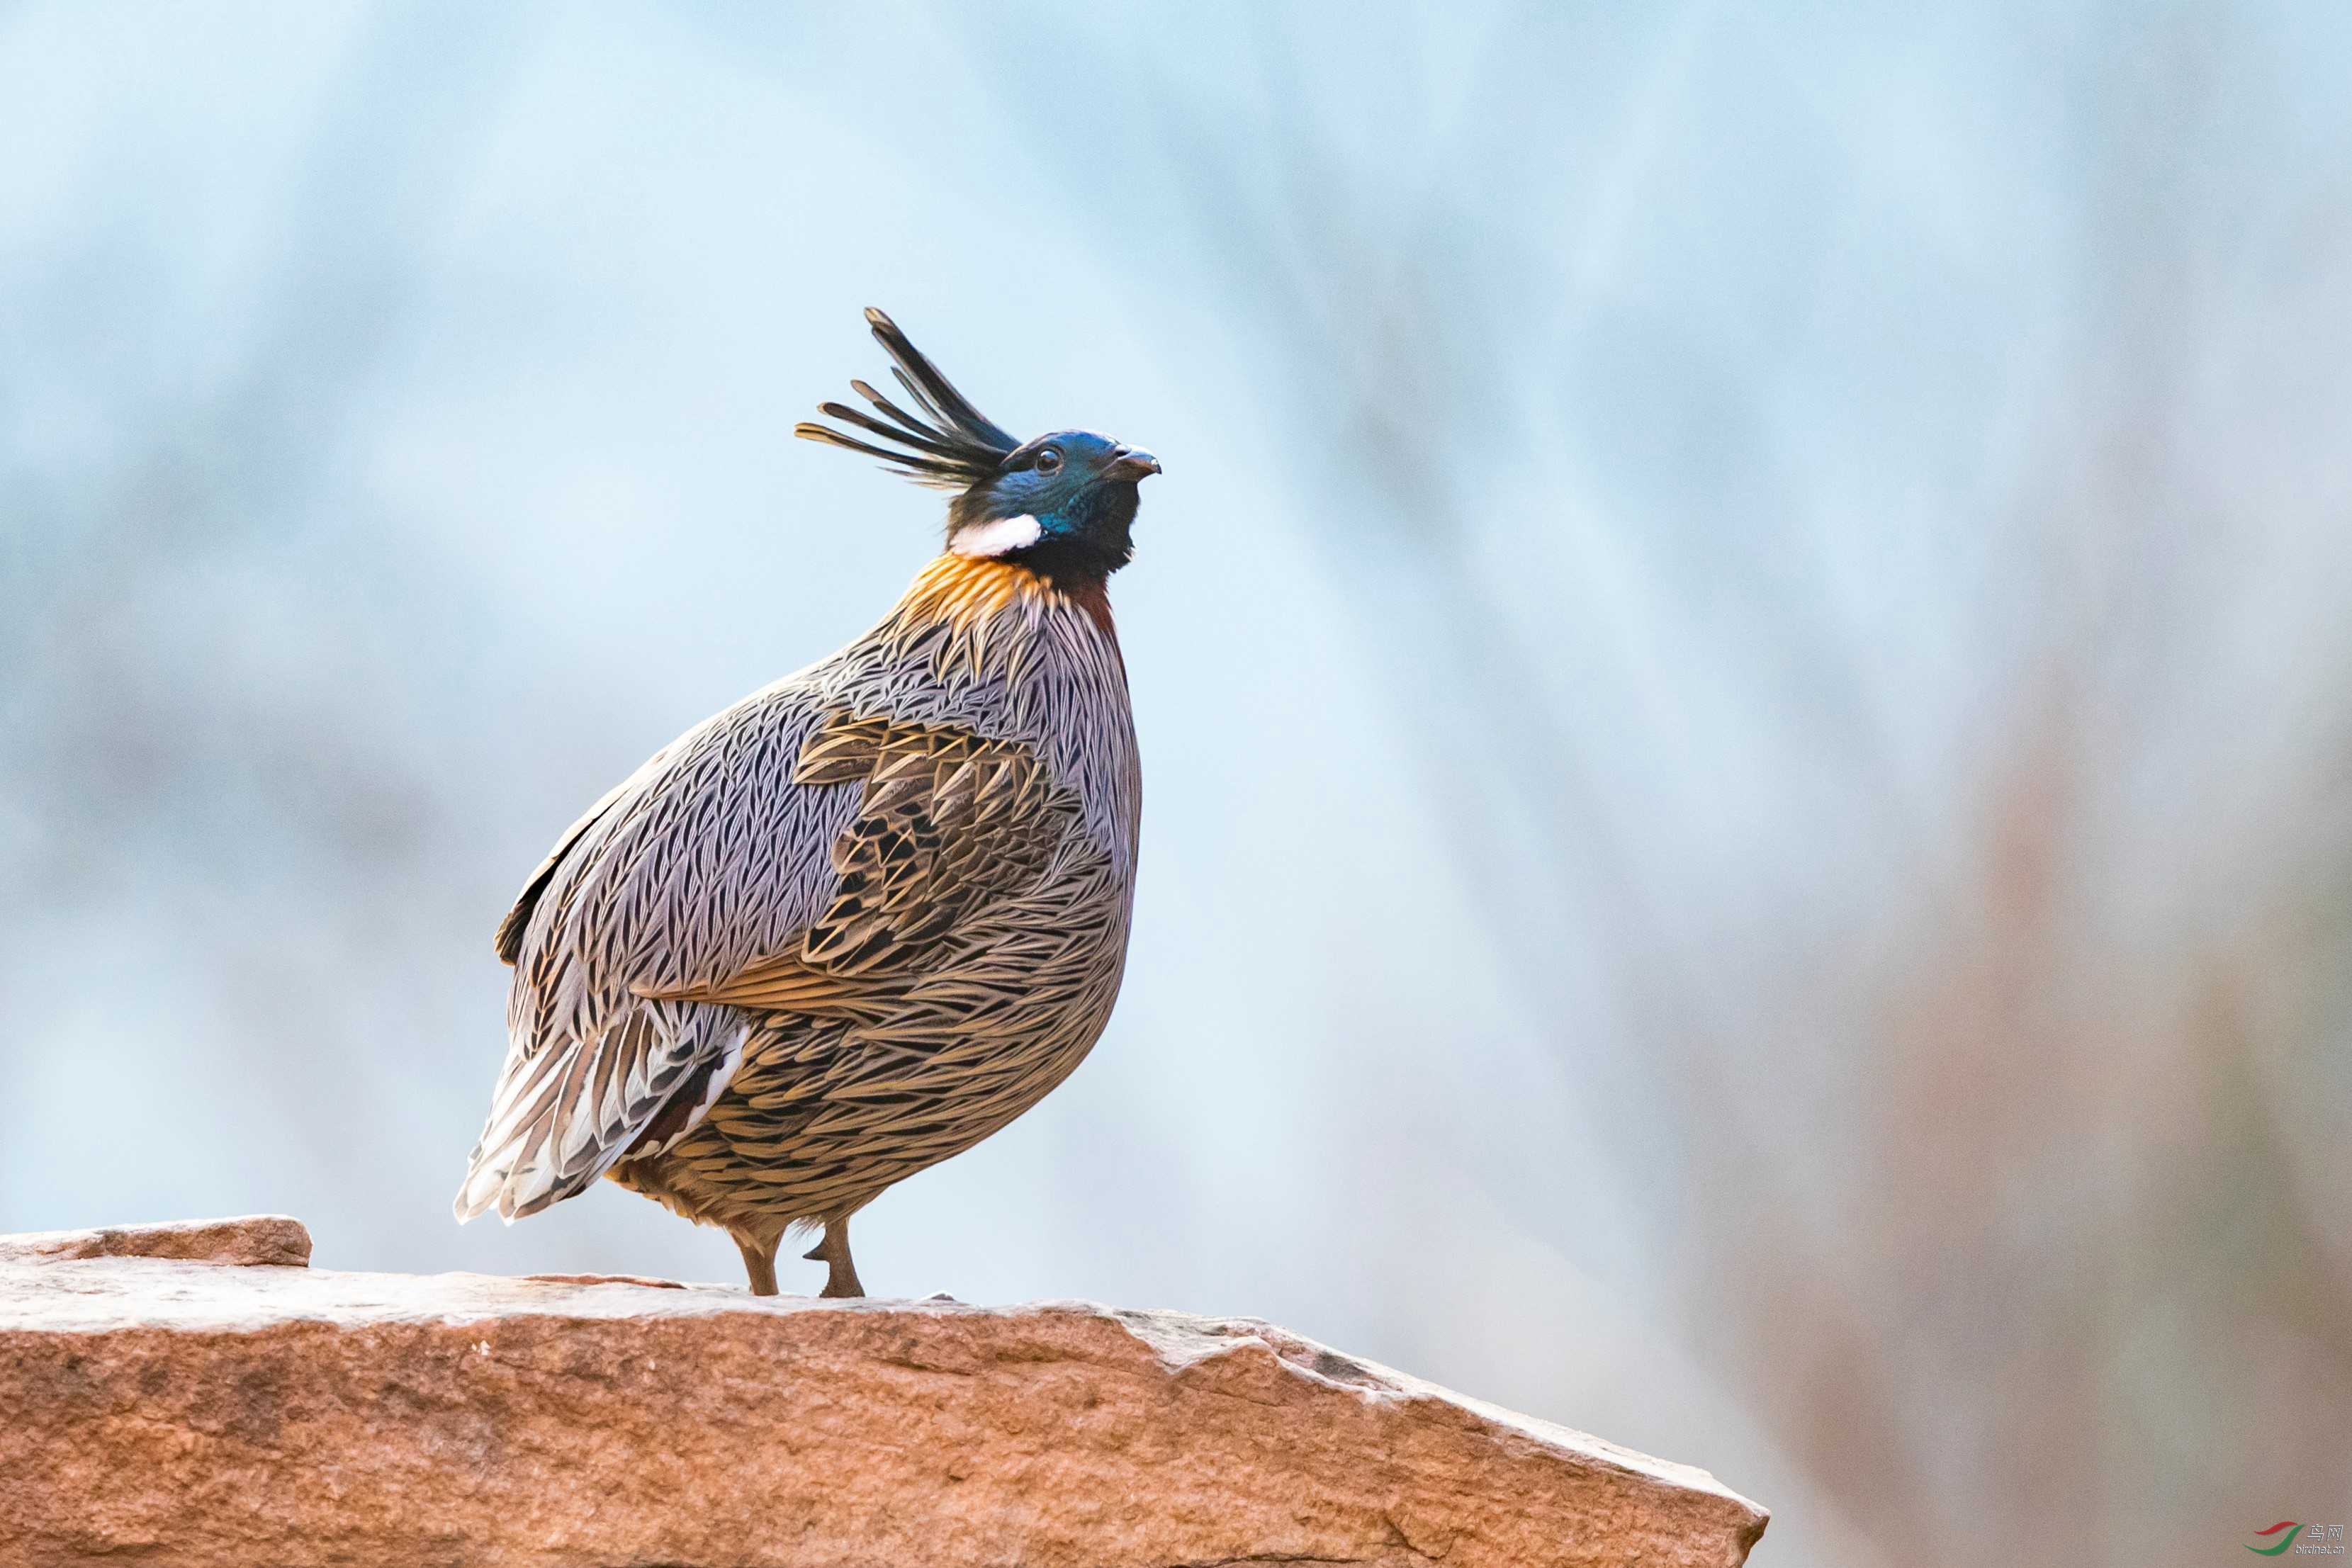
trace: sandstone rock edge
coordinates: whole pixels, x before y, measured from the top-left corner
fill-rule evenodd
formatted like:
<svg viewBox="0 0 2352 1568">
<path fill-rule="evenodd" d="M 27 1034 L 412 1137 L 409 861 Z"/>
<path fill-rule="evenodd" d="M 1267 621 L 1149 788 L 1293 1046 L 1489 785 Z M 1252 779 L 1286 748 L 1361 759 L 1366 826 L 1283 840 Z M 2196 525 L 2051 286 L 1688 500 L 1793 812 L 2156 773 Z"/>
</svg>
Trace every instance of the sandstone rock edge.
<svg viewBox="0 0 2352 1568">
<path fill-rule="evenodd" d="M 0 1239 L 0 1562 L 14 1563 L 527 1565 L 530 1568 L 1021 1564 L 1045 1568 L 1166 1568 L 1242 1563 L 1738 1565 L 1763 1531 L 1767 1512 L 1701 1472 L 1464 1397 L 1258 1322 L 1058 1301 L 997 1310 L 942 1301 L 757 1300 L 728 1288 L 311 1270 L 299 1225 L 273 1218 Z"/>
<path fill-rule="evenodd" d="M 286 1216 L 249 1216 L 225 1219 L 184 1221 L 94 1229 L 0 1235 L 0 1265 L 119 1257 L 143 1257 L 252 1266 L 308 1266 L 313 1241 L 302 1222 Z"/>
</svg>

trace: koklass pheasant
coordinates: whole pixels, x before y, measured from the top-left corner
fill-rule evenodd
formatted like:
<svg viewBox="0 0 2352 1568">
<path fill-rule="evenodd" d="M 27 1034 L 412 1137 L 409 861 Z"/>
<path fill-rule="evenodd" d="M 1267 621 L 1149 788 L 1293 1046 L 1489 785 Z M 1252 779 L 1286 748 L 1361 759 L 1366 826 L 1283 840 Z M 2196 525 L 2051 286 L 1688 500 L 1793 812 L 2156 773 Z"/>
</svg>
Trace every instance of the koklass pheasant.
<svg viewBox="0 0 2352 1568">
<path fill-rule="evenodd" d="M 734 1237 L 757 1294 L 775 1293 L 774 1254 L 789 1228 L 821 1228 L 827 1297 L 862 1295 L 848 1245 L 848 1219 L 890 1185 L 973 1145 L 1028 1109 L 1072 1071 L 1105 1029 L 1120 981 L 1130 928 L 1141 781 L 1125 674 L 1105 581 L 1129 559 L 1139 481 L 1160 470 L 1151 455 L 1081 430 L 1017 441 L 973 408 L 879 310 L 866 312 L 912 411 L 853 381 L 876 414 L 829 402 L 820 412 L 872 439 L 807 423 L 795 434 L 880 458 L 919 482 L 950 490 L 945 547 L 877 626 L 839 652 L 703 722 L 658 752 L 566 831 L 496 931 L 497 952 L 512 967 L 509 1053 L 455 1210 L 461 1222 L 494 1207 L 509 1221 L 573 1196 L 602 1175 Z"/>
</svg>

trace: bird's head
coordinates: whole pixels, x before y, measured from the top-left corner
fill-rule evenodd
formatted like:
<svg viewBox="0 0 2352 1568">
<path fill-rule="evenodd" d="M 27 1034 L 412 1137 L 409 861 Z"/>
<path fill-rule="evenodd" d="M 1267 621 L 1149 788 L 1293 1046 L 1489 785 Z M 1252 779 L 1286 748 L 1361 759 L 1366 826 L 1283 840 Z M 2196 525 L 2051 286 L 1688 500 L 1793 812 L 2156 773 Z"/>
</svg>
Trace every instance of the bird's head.
<svg viewBox="0 0 2352 1568">
<path fill-rule="evenodd" d="M 1018 443 L 963 398 L 880 310 L 866 313 L 875 336 L 894 361 L 894 375 L 921 413 L 908 413 L 858 380 L 850 383 L 881 417 L 835 402 L 822 403 L 820 413 L 890 444 L 882 446 L 817 423 L 797 424 L 795 434 L 878 457 L 918 482 L 958 492 L 949 507 L 947 548 L 953 553 L 1010 560 L 1058 581 L 1097 581 L 1129 560 L 1140 480 L 1161 470 L 1154 456 L 1093 432 L 1066 430 Z"/>
</svg>

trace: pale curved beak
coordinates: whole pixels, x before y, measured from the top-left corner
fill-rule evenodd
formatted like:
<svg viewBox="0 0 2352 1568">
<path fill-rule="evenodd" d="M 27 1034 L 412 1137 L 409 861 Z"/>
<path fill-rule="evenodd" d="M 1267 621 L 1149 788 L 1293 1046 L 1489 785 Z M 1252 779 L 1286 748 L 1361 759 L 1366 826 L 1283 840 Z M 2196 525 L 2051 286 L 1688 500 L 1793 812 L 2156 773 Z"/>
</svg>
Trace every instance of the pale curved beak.
<svg viewBox="0 0 2352 1568">
<path fill-rule="evenodd" d="M 1122 481 L 1139 481 L 1144 477 L 1160 474 L 1162 470 L 1160 462 L 1149 452 L 1131 449 L 1125 451 L 1103 470 L 1107 478 Z"/>
</svg>

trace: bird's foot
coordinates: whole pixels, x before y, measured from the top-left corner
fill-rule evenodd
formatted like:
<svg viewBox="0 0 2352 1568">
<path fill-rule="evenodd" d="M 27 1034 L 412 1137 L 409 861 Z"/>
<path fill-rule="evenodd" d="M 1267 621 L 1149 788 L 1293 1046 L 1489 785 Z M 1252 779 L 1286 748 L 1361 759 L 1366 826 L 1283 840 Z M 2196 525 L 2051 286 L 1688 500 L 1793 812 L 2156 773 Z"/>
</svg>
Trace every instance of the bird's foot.
<svg viewBox="0 0 2352 1568">
<path fill-rule="evenodd" d="M 847 1232 L 847 1219 L 827 1221 L 822 1241 L 803 1256 L 808 1260 L 824 1261 L 828 1264 L 828 1279 L 819 1299 L 851 1299 L 863 1297 L 865 1292 L 852 1262 Z"/>
<path fill-rule="evenodd" d="M 759 1242 L 738 1236 L 736 1239 L 746 1268 L 751 1293 L 756 1296 L 773 1296 L 779 1293 L 774 1270 L 775 1239 Z"/>
</svg>

